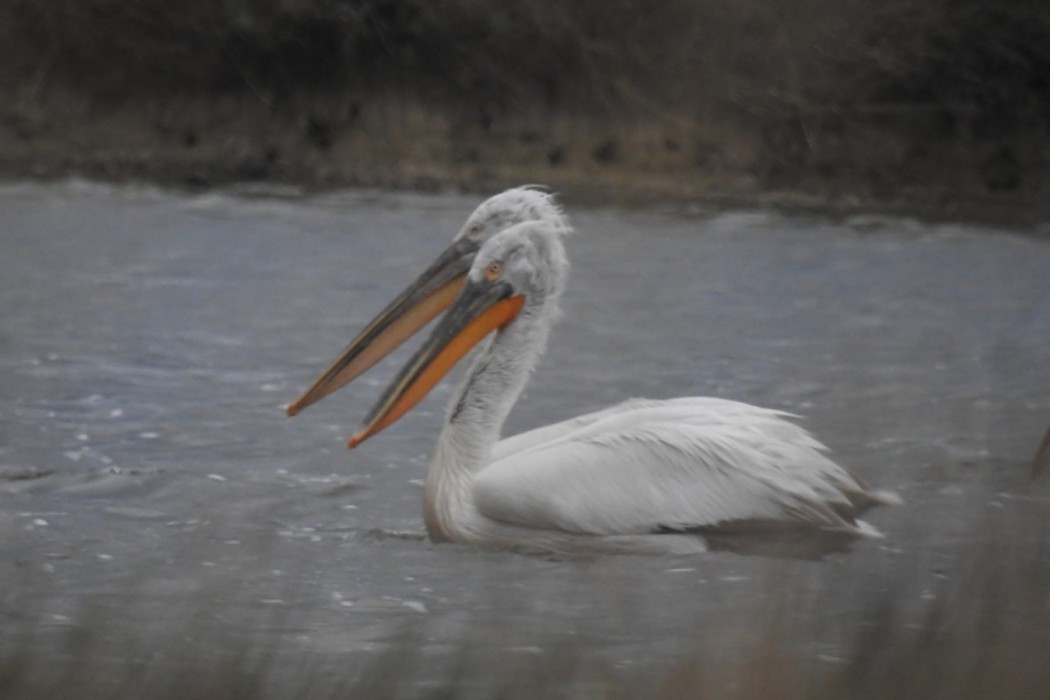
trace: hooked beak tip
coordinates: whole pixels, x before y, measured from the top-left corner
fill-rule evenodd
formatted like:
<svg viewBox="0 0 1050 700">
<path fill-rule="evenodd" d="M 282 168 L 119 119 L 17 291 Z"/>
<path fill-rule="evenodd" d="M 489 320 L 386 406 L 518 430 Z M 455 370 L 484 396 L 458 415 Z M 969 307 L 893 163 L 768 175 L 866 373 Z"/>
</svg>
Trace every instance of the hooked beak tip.
<svg viewBox="0 0 1050 700">
<path fill-rule="evenodd" d="M 286 413 L 287 417 L 293 417 L 299 413 L 303 409 L 299 401 L 297 401 L 288 405 L 286 409 Z"/>
<path fill-rule="evenodd" d="M 353 449 L 357 446 L 366 438 L 359 433 L 351 437 L 348 441 L 348 449 Z"/>
</svg>

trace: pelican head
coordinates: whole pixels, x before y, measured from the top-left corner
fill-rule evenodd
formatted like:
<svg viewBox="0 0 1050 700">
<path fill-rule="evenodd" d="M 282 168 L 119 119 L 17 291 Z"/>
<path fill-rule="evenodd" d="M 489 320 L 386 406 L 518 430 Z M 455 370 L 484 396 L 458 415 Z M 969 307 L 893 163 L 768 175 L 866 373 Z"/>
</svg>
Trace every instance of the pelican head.
<svg viewBox="0 0 1050 700">
<path fill-rule="evenodd" d="M 429 337 L 391 383 L 366 419 L 365 424 L 349 441 L 351 449 L 394 422 L 410 410 L 473 348 L 495 331 L 510 330 L 512 322 L 521 332 L 509 343 L 516 351 L 497 354 L 506 362 L 526 363 L 529 370 L 542 351 L 550 327 L 557 312 L 557 303 L 568 275 L 569 265 L 561 240 L 568 227 L 545 221 L 528 221 L 516 224 L 494 235 L 481 246 L 469 271 L 461 291 Z M 518 393 L 514 391 L 505 399 L 509 407 Z M 520 377 L 526 372 L 506 372 Z"/>
<path fill-rule="evenodd" d="M 325 372 L 321 374 L 305 393 L 287 407 L 287 414 L 292 416 L 347 384 L 368 369 L 447 308 L 463 286 L 464 279 L 482 245 L 496 234 L 517 224 L 530 221 L 544 222 L 556 229 L 568 230 L 568 223 L 552 194 L 538 186 L 529 185 L 507 190 L 490 198 L 477 207 L 454 238 L 452 244 L 436 258 L 428 268 L 358 334 Z"/>
<path fill-rule="evenodd" d="M 491 197 L 477 207 L 456 235 L 454 241 L 466 238 L 474 240 L 479 246 L 494 235 L 518 223 L 529 221 L 543 221 L 562 228 L 567 228 L 566 217 L 550 192 L 538 185 L 526 185 L 504 191 Z"/>
</svg>

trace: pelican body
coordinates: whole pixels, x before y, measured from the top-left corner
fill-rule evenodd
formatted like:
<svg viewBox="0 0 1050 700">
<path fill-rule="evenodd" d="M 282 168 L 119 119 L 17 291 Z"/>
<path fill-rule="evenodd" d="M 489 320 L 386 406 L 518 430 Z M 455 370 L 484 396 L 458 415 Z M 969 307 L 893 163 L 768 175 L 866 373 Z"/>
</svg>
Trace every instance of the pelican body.
<svg viewBox="0 0 1050 700">
<path fill-rule="evenodd" d="M 819 554 L 827 545 L 878 532 L 856 517 L 870 506 L 897 502 L 894 494 L 873 490 L 826 456 L 826 448 L 784 413 L 719 398 L 635 400 L 501 440 L 501 428 L 543 352 L 556 318 L 570 267 L 562 240 L 572 229 L 551 195 L 529 186 L 506 191 L 484 202 L 469 218 L 449 249 L 370 324 L 288 411 L 291 416 L 353 379 L 443 311 L 431 334 L 387 388 L 349 444 L 352 449 L 405 415 L 468 352 L 471 363 L 446 415 L 425 481 L 424 519 L 430 539 L 536 551 L 570 552 L 692 553 L 718 546 L 750 551 L 745 542 L 766 542 L 788 534 L 793 542 L 813 540 Z"/>
</svg>

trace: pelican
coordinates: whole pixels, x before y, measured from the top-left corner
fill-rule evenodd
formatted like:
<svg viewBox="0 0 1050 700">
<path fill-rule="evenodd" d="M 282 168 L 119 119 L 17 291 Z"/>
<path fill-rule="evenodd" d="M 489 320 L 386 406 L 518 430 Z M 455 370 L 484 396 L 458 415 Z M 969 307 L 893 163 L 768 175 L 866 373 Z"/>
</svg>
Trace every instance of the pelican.
<svg viewBox="0 0 1050 700">
<path fill-rule="evenodd" d="M 614 552 L 685 554 L 726 547 L 755 535 L 777 533 L 850 539 L 879 534 L 857 516 L 871 506 L 898 502 L 896 494 L 874 490 L 826 456 L 827 448 L 782 412 L 719 398 L 632 399 L 615 406 L 500 440 L 502 426 L 545 348 L 570 268 L 562 240 L 572 229 L 551 195 L 533 187 L 512 189 L 487 200 L 474 212 L 446 251 L 361 333 L 288 411 L 291 416 L 346 384 L 447 308 L 427 339 L 384 392 L 348 444 L 352 449 L 399 419 L 421 400 L 465 355 L 472 355 L 468 370 L 448 409 L 424 485 L 424 520 L 430 540 L 559 553 Z"/>
</svg>

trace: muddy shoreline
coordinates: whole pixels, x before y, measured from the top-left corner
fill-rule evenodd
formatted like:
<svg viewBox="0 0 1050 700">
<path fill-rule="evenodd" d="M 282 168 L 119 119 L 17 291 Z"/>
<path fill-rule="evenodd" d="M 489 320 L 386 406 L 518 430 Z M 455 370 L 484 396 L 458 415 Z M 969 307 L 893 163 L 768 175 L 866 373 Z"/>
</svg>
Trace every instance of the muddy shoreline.
<svg viewBox="0 0 1050 700">
<path fill-rule="evenodd" d="M 922 119 L 883 120 L 876 126 L 859 118 L 832 140 L 825 129 L 816 143 L 799 142 L 790 122 L 779 122 L 775 129 L 749 118 L 716 118 L 703 122 L 678 118 L 613 120 L 585 115 L 468 115 L 396 97 L 363 102 L 346 96 L 275 106 L 250 95 L 222 98 L 161 98 L 105 103 L 53 92 L 45 100 L 12 99 L 0 111 L 0 178 L 49 180 L 75 177 L 108 182 L 144 182 L 192 190 L 244 184 L 304 193 L 358 187 L 486 195 L 498 189 L 523 183 L 547 184 L 572 203 L 715 208 L 756 206 L 844 215 L 861 212 L 913 215 L 936 220 L 971 221 L 1039 230 L 1050 217 L 1050 190 L 1042 148 L 1019 135 L 982 141 L 944 139 L 916 148 Z"/>
<path fill-rule="evenodd" d="M 571 203 L 763 206 L 831 212 L 887 212 L 1032 227 L 1050 219 L 1050 11 L 1034 0 L 998 5 L 976 0 L 952 2 L 692 2 L 587 4 L 518 0 L 493 6 L 466 0 L 437 4 L 423 1 L 202 3 L 186 6 L 149 0 L 55 4 L 0 1 L 0 37 L 8 51 L 0 69 L 0 178 L 84 178 L 108 181 L 142 181 L 195 190 L 248 182 L 311 191 L 358 186 L 485 195 L 520 182 L 547 183 Z"/>
</svg>

